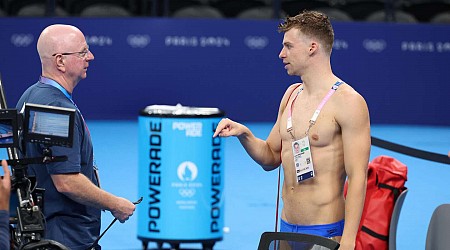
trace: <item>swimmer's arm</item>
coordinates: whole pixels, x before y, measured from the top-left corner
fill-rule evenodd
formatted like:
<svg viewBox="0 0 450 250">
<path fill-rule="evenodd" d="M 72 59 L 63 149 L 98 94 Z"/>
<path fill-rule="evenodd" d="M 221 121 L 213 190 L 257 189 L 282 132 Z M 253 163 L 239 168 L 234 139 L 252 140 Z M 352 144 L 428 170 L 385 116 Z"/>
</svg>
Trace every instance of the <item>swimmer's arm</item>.
<svg viewBox="0 0 450 250">
<path fill-rule="evenodd" d="M 277 136 L 273 134 L 274 128 L 266 141 L 258 138 L 253 134 L 249 128 L 244 125 L 227 118 L 220 121 L 213 136 L 215 137 L 217 136 L 226 137 L 233 136 L 237 137 L 244 148 L 251 158 L 257 163 L 262 166 L 263 170 L 269 171 L 275 169 L 280 163 L 279 154 L 274 153 L 272 148 L 281 147 L 276 145 L 282 143 L 274 138 Z"/>
<path fill-rule="evenodd" d="M 364 205 L 367 177 L 367 168 L 370 152 L 371 141 L 370 134 L 370 126 L 369 115 L 367 105 L 363 98 L 359 94 L 355 93 L 344 94 L 344 98 L 341 99 L 342 103 L 340 103 L 341 111 L 336 117 L 341 127 L 343 144 L 345 169 L 348 179 L 348 187 L 345 205 L 345 222 L 343 235 L 341 241 L 341 249 L 353 249 Z"/>
<path fill-rule="evenodd" d="M 293 92 L 301 84 L 292 84 L 286 90 L 282 99 L 280 103 L 276 122 L 273 127 L 266 140 L 264 141 L 255 137 L 250 133 L 247 134 L 245 133 L 238 137 L 241 143 L 245 149 L 255 162 L 262 166 L 263 170 L 270 171 L 277 168 L 282 163 L 281 157 L 281 153 L 282 145 L 280 131 L 280 126 L 279 126 L 281 117 Z"/>
<path fill-rule="evenodd" d="M 277 168 L 281 163 L 281 137 L 279 131 L 279 121 L 288 100 L 293 91 L 300 84 L 292 84 L 286 91 L 281 101 L 276 123 L 274 125 L 269 135 L 265 141 L 256 137 L 249 128 L 241 124 L 226 118 L 220 121 L 213 136 L 222 136 L 220 137 L 236 136 L 250 157 L 266 171 L 270 171 Z"/>
<path fill-rule="evenodd" d="M 244 133 L 238 137 L 239 141 L 243 146 L 246 151 L 254 161 L 258 163 L 265 171 L 270 171 L 277 168 L 281 163 L 280 155 L 281 147 L 281 140 L 278 131 L 278 121 L 273 127 L 268 137 L 265 141 L 256 137 L 248 129 L 248 133 Z"/>
</svg>

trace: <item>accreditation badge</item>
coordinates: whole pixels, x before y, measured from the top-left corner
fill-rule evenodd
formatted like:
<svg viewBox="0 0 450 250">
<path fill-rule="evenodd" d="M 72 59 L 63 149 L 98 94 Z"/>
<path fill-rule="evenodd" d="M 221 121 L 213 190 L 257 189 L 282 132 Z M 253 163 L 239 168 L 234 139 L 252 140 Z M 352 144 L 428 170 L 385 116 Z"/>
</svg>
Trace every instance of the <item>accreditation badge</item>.
<svg viewBox="0 0 450 250">
<path fill-rule="evenodd" d="M 292 147 L 294 159 L 294 164 L 296 171 L 297 181 L 300 182 L 314 177 L 314 171 L 310 145 L 308 135 L 298 140 L 292 142 Z"/>
</svg>

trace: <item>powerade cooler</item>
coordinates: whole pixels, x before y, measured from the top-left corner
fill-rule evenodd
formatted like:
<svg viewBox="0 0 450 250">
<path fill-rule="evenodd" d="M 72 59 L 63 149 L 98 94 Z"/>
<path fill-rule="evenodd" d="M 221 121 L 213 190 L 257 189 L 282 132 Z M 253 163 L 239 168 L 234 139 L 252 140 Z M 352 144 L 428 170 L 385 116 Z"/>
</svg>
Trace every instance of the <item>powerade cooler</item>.
<svg viewBox="0 0 450 250">
<path fill-rule="evenodd" d="M 139 196 L 144 197 L 143 202 L 137 207 L 138 223 L 138 239 L 142 241 L 144 250 L 148 248 L 148 242 L 156 242 L 160 250 L 164 243 L 169 243 L 172 249 L 179 249 L 180 243 L 202 243 L 204 249 L 212 249 L 215 243 L 223 238 L 224 199 L 223 190 L 224 181 L 223 152 L 223 141 L 220 137 L 212 138 L 217 125 L 224 116 L 224 112 L 216 108 L 185 107 L 178 104 L 177 106 L 156 105 L 148 106 L 140 112 L 139 121 Z"/>
</svg>

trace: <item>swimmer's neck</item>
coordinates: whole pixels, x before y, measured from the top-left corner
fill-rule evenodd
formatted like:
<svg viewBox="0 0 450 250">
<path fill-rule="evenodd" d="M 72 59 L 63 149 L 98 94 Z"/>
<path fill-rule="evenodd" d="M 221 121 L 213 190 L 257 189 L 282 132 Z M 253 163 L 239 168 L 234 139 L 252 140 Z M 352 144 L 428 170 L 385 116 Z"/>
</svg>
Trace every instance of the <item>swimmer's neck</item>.
<svg viewBox="0 0 450 250">
<path fill-rule="evenodd" d="M 316 77 L 318 78 L 309 79 L 306 77 L 301 77 L 303 85 L 303 92 L 304 92 L 309 95 L 313 95 L 320 94 L 324 92 L 329 90 L 337 81 L 341 81 L 338 77 L 333 74 L 332 74 L 328 76 Z"/>
</svg>

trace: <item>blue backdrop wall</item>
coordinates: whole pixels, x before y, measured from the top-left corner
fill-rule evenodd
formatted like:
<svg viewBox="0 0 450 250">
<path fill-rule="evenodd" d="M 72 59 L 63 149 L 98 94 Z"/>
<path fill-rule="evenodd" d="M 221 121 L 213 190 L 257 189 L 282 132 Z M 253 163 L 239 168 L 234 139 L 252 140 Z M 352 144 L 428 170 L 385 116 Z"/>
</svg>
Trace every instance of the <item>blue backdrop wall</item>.
<svg viewBox="0 0 450 250">
<path fill-rule="evenodd" d="M 299 78 L 287 76 L 279 56 L 283 35 L 277 32 L 278 21 L 206 20 L 145 19 L 137 18 L 106 19 L 66 18 L 60 19 L 2 18 L 0 22 L 0 69 L 9 107 L 14 106 L 23 91 L 38 79 L 41 70 L 35 42 L 43 28 L 50 24 L 57 23 L 73 24 L 84 32 L 95 58 L 88 68 L 88 77 L 77 86 L 74 93 L 74 99 L 87 119 L 135 119 L 145 106 L 155 104 L 216 107 L 225 111 L 229 117 L 239 121 L 275 121 L 280 100 L 285 90 L 291 83 L 298 82 Z M 449 71 L 450 53 L 450 26 L 421 24 L 345 23 L 334 23 L 336 37 L 332 57 L 333 71 L 365 97 L 370 109 L 372 123 L 450 125 Z"/>
</svg>

